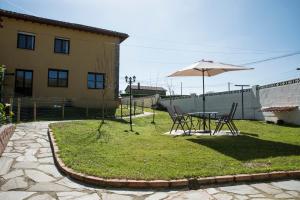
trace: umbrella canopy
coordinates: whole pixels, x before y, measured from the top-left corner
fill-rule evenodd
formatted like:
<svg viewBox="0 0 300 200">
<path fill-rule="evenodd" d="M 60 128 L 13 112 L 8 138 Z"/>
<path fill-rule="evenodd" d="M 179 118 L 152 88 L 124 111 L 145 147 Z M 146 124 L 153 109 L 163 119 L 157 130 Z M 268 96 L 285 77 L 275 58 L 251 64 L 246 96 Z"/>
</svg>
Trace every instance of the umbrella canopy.
<svg viewBox="0 0 300 200">
<path fill-rule="evenodd" d="M 213 76 L 222 73 L 231 71 L 246 70 L 250 70 L 254 68 L 250 68 L 234 65 L 221 63 L 210 61 L 205 60 L 201 60 L 189 66 L 175 72 L 169 75 L 168 77 L 172 77 L 181 76 L 183 77 L 188 76 L 202 76 L 203 86 L 203 116 L 204 118 L 205 110 L 205 95 L 204 80 L 204 76 Z M 203 125 L 203 129 L 205 132 L 205 119 Z"/>
<path fill-rule="evenodd" d="M 169 75 L 168 77 L 185 76 L 213 76 L 222 73 L 232 71 L 245 70 L 249 70 L 254 68 L 249 68 L 240 66 L 222 63 L 215 62 L 211 61 L 201 60 L 189 66 L 175 72 Z"/>
</svg>

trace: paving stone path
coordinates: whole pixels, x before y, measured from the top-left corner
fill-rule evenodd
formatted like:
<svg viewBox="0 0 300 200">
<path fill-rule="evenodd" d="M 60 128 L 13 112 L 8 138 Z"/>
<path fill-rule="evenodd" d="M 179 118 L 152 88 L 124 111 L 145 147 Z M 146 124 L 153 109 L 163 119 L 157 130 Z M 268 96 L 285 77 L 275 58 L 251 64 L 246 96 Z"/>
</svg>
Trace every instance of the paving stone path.
<svg viewBox="0 0 300 200">
<path fill-rule="evenodd" d="M 240 200 L 253 199 L 300 199 L 300 180 L 289 180 L 266 183 L 258 183 L 229 186 L 217 186 L 203 189 L 193 190 L 184 189 L 180 190 L 113 190 L 87 186 L 73 181 L 61 174 L 56 168 L 53 162 L 52 155 L 47 134 L 47 130 L 49 122 L 35 122 L 31 123 L 26 123 L 18 125 L 4 152 L 0 158 L 0 200 L 51 200 L 55 199 L 64 200 L 123 200 L 129 200 L 133 199 L 140 200 L 179 199 L 197 199 L 201 200 L 210 199 L 225 200 L 236 199 Z"/>
</svg>

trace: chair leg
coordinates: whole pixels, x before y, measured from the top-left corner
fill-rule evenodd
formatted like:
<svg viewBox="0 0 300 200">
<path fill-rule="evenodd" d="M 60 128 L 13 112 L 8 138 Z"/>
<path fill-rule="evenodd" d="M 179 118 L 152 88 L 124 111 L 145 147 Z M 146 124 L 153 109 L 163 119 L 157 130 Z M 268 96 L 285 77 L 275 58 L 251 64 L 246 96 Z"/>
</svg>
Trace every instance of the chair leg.
<svg viewBox="0 0 300 200">
<path fill-rule="evenodd" d="M 215 129 L 213 135 L 217 132 L 220 126 L 221 122 L 219 121 L 217 124 Z"/>
<path fill-rule="evenodd" d="M 230 130 L 230 132 L 233 134 L 231 135 L 235 135 L 235 131 L 229 122 L 226 123 L 226 124 Z"/>
<path fill-rule="evenodd" d="M 177 131 L 180 123 L 178 121 L 175 131 Z"/>
<path fill-rule="evenodd" d="M 189 131 L 190 133 L 191 128 L 192 127 L 190 127 L 188 122 L 190 121 L 190 117 L 188 117 L 185 119 L 185 123 L 187 127 L 187 128 Z"/>
<path fill-rule="evenodd" d="M 183 130 L 185 135 L 185 131 L 184 126 L 181 122 L 180 124 L 180 125 Z"/>
<path fill-rule="evenodd" d="M 238 129 L 233 121 L 231 121 L 231 124 L 235 130 L 238 135 L 239 130 Z"/>
<path fill-rule="evenodd" d="M 225 124 L 221 122 L 221 126 L 219 127 L 218 131 L 219 133 L 222 129 L 224 125 Z"/>
<path fill-rule="evenodd" d="M 221 121 L 219 121 L 217 126 L 215 130 L 215 132 L 220 132 L 222 128 L 223 124 L 223 122 Z"/>
<path fill-rule="evenodd" d="M 218 121 L 218 122 L 215 129 L 214 134 L 218 132 L 220 132 L 221 129 L 220 128 L 222 124 L 222 121 Z"/>
<path fill-rule="evenodd" d="M 170 130 L 170 134 L 171 134 L 175 124 L 175 121 L 174 121 L 172 126 Z"/>
</svg>

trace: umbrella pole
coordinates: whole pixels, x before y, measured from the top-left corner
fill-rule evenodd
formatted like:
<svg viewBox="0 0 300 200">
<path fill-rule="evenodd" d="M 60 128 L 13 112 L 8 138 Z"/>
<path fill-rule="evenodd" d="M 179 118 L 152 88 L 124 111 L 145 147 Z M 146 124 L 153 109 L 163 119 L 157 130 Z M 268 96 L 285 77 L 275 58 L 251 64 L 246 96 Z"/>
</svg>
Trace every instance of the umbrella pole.
<svg viewBox="0 0 300 200">
<path fill-rule="evenodd" d="M 205 90 L 204 83 L 205 85 L 204 78 L 204 69 L 202 69 L 202 73 L 203 81 L 202 79 L 203 83 L 203 130 L 205 131 L 206 126 L 205 111 Z"/>
</svg>

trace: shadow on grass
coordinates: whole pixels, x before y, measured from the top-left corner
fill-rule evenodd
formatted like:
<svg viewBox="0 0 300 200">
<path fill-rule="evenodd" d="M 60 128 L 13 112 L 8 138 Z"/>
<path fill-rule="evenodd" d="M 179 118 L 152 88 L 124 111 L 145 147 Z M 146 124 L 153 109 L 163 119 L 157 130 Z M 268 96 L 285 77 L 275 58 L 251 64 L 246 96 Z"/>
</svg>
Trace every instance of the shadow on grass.
<svg viewBox="0 0 300 200">
<path fill-rule="evenodd" d="M 300 146 L 296 145 L 279 142 L 264 140 L 258 138 L 252 137 L 245 135 L 241 135 L 236 137 L 223 136 L 211 137 L 206 137 L 188 138 L 187 140 L 210 148 L 240 161 L 246 161 L 255 159 L 259 159 L 275 157 L 284 156 L 300 155 Z"/>
<path fill-rule="evenodd" d="M 276 124 L 277 126 L 291 128 L 300 128 L 300 125 L 290 124 L 284 123 L 286 124 Z"/>
<path fill-rule="evenodd" d="M 259 137 L 259 135 L 257 134 L 245 132 L 240 133 L 243 135 L 255 137 Z"/>
</svg>

